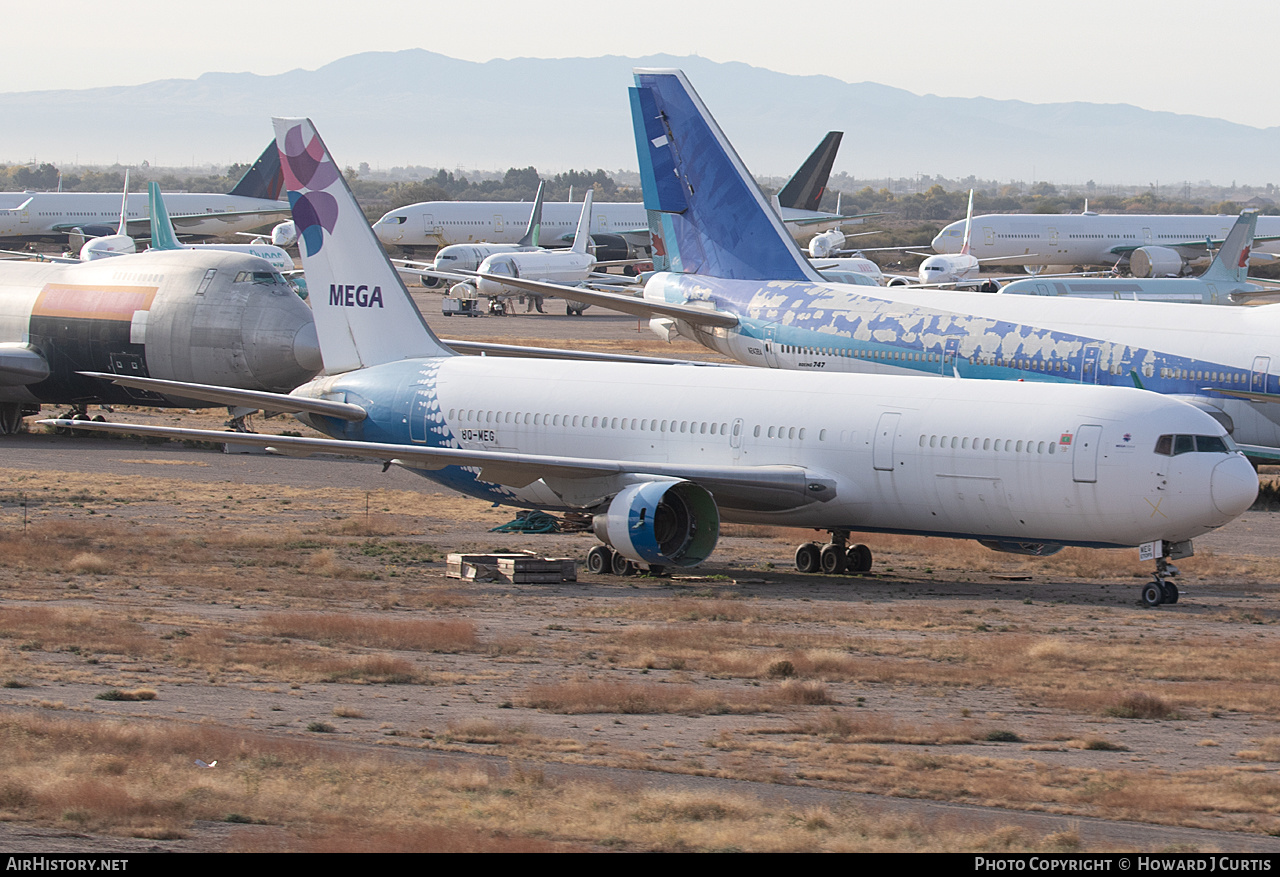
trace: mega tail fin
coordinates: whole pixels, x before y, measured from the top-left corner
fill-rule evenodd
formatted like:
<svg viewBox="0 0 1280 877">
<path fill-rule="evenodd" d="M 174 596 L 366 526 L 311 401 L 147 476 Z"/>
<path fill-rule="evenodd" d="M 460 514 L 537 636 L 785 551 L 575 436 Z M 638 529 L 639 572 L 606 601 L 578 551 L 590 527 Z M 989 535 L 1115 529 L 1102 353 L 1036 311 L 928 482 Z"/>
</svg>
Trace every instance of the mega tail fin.
<svg viewBox="0 0 1280 877">
<path fill-rule="evenodd" d="M 151 248 L 157 250 L 174 250 L 181 249 L 162 197 L 159 184 L 153 181 L 148 183 L 149 206 L 151 238 Z"/>
<path fill-rule="evenodd" d="M 535 198 L 529 222 L 525 232 L 521 239 L 517 242 L 519 246 L 539 247 L 542 216 L 543 198 L 545 181 L 540 181 Z"/>
<path fill-rule="evenodd" d="M 275 142 L 271 142 L 260 156 L 228 194 L 275 201 L 283 199 L 284 179 L 281 170 L 280 154 Z"/>
<path fill-rule="evenodd" d="M 332 374 L 410 358 L 453 355 L 430 330 L 420 314 L 310 120 L 273 119 L 288 196 L 299 237 L 299 245 L 326 373 Z"/>
<path fill-rule="evenodd" d="M 630 89 L 632 115 L 646 209 L 661 212 L 661 239 L 672 270 L 721 278 L 759 281 L 802 280 L 821 282 L 819 274 L 811 267 L 681 70 L 635 70 L 636 86 Z"/>
<path fill-rule="evenodd" d="M 571 248 L 572 252 L 583 254 L 587 253 L 591 242 L 590 229 L 593 200 L 593 189 L 588 188 L 584 200 L 582 210 Z"/>
<path fill-rule="evenodd" d="M 843 136 L 842 132 L 832 131 L 827 134 L 817 148 L 810 155 L 778 194 L 778 200 L 782 207 L 818 211 L 822 197 L 825 192 L 836 155 Z"/>
<path fill-rule="evenodd" d="M 1222 246 L 1208 268 L 1199 278 L 1205 281 L 1234 282 L 1243 283 L 1247 281 L 1250 253 L 1254 240 L 1258 214 L 1256 210 L 1247 210 L 1242 212 L 1223 242 Z"/>
</svg>

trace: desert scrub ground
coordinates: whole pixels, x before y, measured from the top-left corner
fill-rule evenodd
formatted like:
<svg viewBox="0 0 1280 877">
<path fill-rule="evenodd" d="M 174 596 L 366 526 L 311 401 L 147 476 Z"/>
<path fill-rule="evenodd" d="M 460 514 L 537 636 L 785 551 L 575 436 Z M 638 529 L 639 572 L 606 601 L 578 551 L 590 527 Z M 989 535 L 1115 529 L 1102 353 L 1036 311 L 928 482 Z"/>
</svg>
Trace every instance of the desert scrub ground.
<svg viewBox="0 0 1280 877">
<path fill-rule="evenodd" d="M 834 579 L 791 572 L 789 554 L 808 532 L 729 526 L 713 560 L 688 578 L 589 578 L 560 585 L 465 584 L 444 578 L 443 556 L 453 549 L 585 553 L 590 536 L 521 537 L 488 533 L 511 513 L 403 480 L 378 489 L 235 482 L 206 476 L 227 462 L 218 454 L 145 450 L 142 476 L 0 467 L 0 822 L 117 837 L 197 842 L 209 824 L 233 825 L 216 849 L 1018 850 L 1155 849 L 1163 840 L 1098 843 L 1080 831 L 1027 829 L 1016 818 L 1025 812 L 1214 830 L 1264 845 L 1280 828 L 1277 584 L 1280 573 L 1268 515 L 1250 520 L 1248 537 L 1204 542 L 1183 566 L 1182 603 L 1146 610 L 1135 599 L 1145 571 L 1132 552 L 1065 551 L 1050 559 L 1017 558 L 946 540 L 865 536 L 877 558 L 876 575 Z M 865 801 L 796 803 L 804 789 L 864 793 L 885 800 L 973 805 L 970 820 L 881 812 Z M 763 784 L 711 791 L 644 785 L 609 771 Z M 1190 847 L 1232 849 L 1221 838 Z"/>
</svg>

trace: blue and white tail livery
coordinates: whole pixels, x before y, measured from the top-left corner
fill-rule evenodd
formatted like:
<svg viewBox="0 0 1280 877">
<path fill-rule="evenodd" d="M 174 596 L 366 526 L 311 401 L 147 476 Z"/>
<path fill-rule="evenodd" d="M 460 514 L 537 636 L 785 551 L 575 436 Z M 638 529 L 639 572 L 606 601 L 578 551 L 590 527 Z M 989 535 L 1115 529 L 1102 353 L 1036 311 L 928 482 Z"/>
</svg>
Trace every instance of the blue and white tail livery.
<svg viewBox="0 0 1280 877">
<path fill-rule="evenodd" d="M 637 69 L 630 101 L 647 206 L 659 216 L 656 245 L 671 258 L 671 272 L 658 272 L 647 282 L 643 301 L 652 307 L 651 325 L 661 337 L 683 334 L 747 364 L 779 369 L 939 375 L 1001 380 L 1131 386 L 1188 399 L 1224 424 L 1252 457 L 1280 459 L 1280 404 L 1280 358 L 1280 307 L 1200 308 L 1179 304 L 939 291 L 905 287 L 875 288 L 819 283 L 683 73 L 673 70 Z M 619 309 L 638 313 L 635 301 L 615 303 Z"/>
</svg>

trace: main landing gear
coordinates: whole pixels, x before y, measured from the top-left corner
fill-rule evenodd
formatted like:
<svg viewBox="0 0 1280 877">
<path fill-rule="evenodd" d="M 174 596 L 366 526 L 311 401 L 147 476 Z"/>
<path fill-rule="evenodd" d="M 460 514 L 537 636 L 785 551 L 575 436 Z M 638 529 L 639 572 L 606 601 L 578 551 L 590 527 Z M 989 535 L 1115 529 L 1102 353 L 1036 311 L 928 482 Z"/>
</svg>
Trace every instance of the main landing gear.
<svg viewBox="0 0 1280 877">
<path fill-rule="evenodd" d="M 1152 581 L 1143 586 L 1140 597 L 1142 604 L 1149 609 L 1164 604 L 1176 604 L 1179 599 L 1179 590 L 1175 584 L 1168 580 L 1178 575 L 1179 571 L 1169 560 L 1193 556 L 1192 542 L 1188 541 L 1174 543 L 1157 543 L 1162 553 L 1156 560 L 1156 570 Z M 1140 557 L 1146 559 L 1145 550 L 1146 546 L 1140 549 Z"/>
<path fill-rule="evenodd" d="M 587 571 L 595 575 L 607 575 L 630 576 L 642 571 L 642 567 L 606 545 L 596 545 L 588 552 L 586 561 Z M 661 575 L 664 571 L 664 567 L 657 565 L 647 565 L 647 573 L 652 576 Z"/>
<path fill-rule="evenodd" d="M 870 571 L 873 559 L 870 549 L 862 544 L 847 545 L 849 531 L 833 530 L 831 534 L 831 541 L 823 546 L 810 541 L 797 547 L 795 555 L 795 564 L 798 571 L 806 573 L 821 572 L 828 575 L 838 575 L 842 573 L 858 574 Z"/>
</svg>

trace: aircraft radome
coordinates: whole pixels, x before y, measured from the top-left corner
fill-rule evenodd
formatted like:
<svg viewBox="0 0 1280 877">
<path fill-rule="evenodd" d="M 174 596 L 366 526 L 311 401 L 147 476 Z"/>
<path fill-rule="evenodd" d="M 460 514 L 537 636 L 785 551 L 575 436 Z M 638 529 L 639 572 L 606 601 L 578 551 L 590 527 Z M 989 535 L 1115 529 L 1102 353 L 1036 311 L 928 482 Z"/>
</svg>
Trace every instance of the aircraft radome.
<svg viewBox="0 0 1280 877">
<path fill-rule="evenodd" d="M 858 372 L 1138 387 L 1190 401 L 1222 423 L 1251 458 L 1280 460 L 1280 355 L 1280 306 L 1195 308 L 1179 303 L 1079 299 L 896 287 L 876 288 L 825 283 L 774 218 L 763 195 L 681 72 L 639 70 L 632 93 L 633 120 L 646 204 L 654 211 L 672 271 L 655 273 L 646 283 L 642 299 L 585 290 L 573 293 L 583 301 L 650 318 L 650 328 L 663 338 L 684 335 L 748 365 L 807 372 Z M 533 281 L 507 280 L 508 284 L 540 289 Z"/>
<path fill-rule="evenodd" d="M 80 374 L 85 370 L 285 392 L 313 376 L 322 367 L 312 313 L 279 273 L 260 258 L 232 252 L 178 250 L 126 255 L 75 264 L 0 261 L 0 435 L 16 432 L 24 416 L 38 412 L 41 404 L 69 405 L 82 417 L 89 404 L 192 407 L 193 398 L 115 386 Z"/>
<path fill-rule="evenodd" d="M 850 531 L 875 530 L 974 538 L 998 550 L 1047 555 L 1062 545 L 1147 546 L 1159 560 L 1157 577 L 1142 591 L 1148 604 L 1177 601 L 1177 589 L 1163 578 L 1164 558 L 1190 551 L 1189 540 L 1232 519 L 1252 503 L 1258 488 L 1252 468 L 1213 419 L 1185 403 L 1132 389 L 770 371 L 731 368 L 456 356 L 438 341 L 419 314 L 315 130 L 305 118 L 275 120 L 327 373 L 285 396 L 119 378 L 119 383 L 293 411 L 332 439 L 265 436 L 94 423 L 90 428 L 257 445 L 292 455 L 339 453 L 395 462 L 459 491 L 504 505 L 591 514 L 602 542 L 587 556 L 590 570 L 626 573 L 635 562 L 654 567 L 697 565 L 713 552 L 722 520 L 815 528 L 832 533 L 827 545 L 801 544 L 795 556 L 802 570 L 868 569 L 871 552 L 847 543 Z"/>
</svg>

